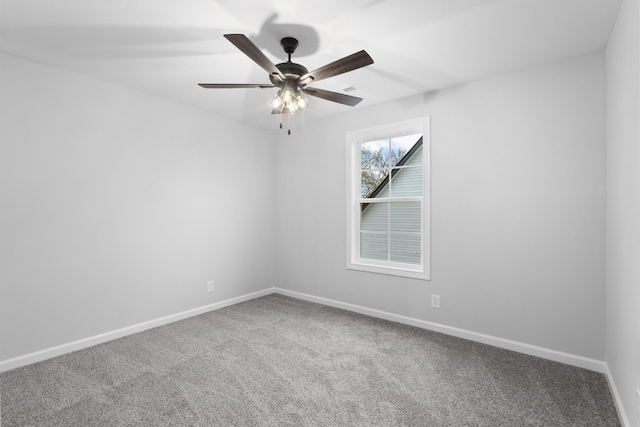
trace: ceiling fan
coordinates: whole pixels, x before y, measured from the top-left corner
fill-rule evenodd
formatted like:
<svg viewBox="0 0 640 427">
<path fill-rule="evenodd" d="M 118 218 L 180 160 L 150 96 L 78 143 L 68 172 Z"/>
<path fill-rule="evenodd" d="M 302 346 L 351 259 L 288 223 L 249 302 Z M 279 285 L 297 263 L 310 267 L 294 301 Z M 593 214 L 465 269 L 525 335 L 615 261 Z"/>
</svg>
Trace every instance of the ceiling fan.
<svg viewBox="0 0 640 427">
<path fill-rule="evenodd" d="M 274 64 L 264 55 L 260 49 L 243 34 L 225 34 L 224 36 L 242 52 L 269 73 L 270 84 L 239 84 L 217 83 L 198 83 L 201 87 L 210 89 L 231 88 L 280 88 L 272 102 L 272 114 L 293 114 L 298 111 L 303 110 L 309 105 L 305 95 L 312 96 L 350 106 L 354 106 L 360 102 L 361 98 L 307 86 L 313 82 L 342 74 L 372 64 L 372 58 L 363 50 L 333 62 L 310 72 L 305 66 L 291 62 L 291 56 L 298 46 L 298 40 L 292 37 L 281 38 L 281 45 L 288 57 L 288 62 Z M 282 129 L 282 120 L 280 125 Z"/>
</svg>

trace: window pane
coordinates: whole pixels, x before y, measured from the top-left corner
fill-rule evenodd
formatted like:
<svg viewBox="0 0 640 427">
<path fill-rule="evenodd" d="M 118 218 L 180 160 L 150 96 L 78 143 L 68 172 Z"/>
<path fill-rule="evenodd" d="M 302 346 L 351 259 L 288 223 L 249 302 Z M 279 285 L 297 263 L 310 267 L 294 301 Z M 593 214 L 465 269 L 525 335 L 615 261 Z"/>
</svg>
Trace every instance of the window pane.
<svg viewBox="0 0 640 427">
<path fill-rule="evenodd" d="M 361 204 L 361 230 L 370 231 L 388 231 L 389 215 L 389 203 L 369 203 L 367 204 Z"/>
<path fill-rule="evenodd" d="M 388 234 L 361 233 L 361 257 L 367 259 L 374 259 L 388 261 Z"/>
<path fill-rule="evenodd" d="M 415 264 L 419 265 L 421 262 L 421 240 L 420 235 L 414 234 L 391 234 L 390 249 L 391 253 L 390 260 L 393 262 L 398 262 L 410 264 Z"/>
<path fill-rule="evenodd" d="M 398 202 L 396 203 L 391 203 L 390 210 L 391 217 L 390 220 L 390 231 L 415 232 L 421 232 L 421 202 Z"/>
<path fill-rule="evenodd" d="M 385 197 L 380 194 L 385 190 L 388 186 L 385 180 L 387 174 L 387 170 L 368 170 L 361 173 L 361 198 L 380 197 Z"/>
<path fill-rule="evenodd" d="M 415 134 L 399 137 L 395 137 L 390 139 L 390 167 L 405 163 L 407 159 L 404 158 L 406 154 L 410 151 L 413 146 L 419 141 L 423 134 Z"/>
<path fill-rule="evenodd" d="M 422 184 L 423 176 L 421 167 L 407 167 L 399 169 L 393 169 L 391 183 L 391 197 L 412 196 L 419 196 L 423 194 Z"/>
<path fill-rule="evenodd" d="M 360 153 L 361 151 L 361 169 L 384 168 L 388 167 L 389 139 L 383 139 L 385 140 L 372 141 L 361 144 Z"/>
<path fill-rule="evenodd" d="M 429 117 L 415 119 L 347 132 L 348 176 L 347 266 L 350 269 L 430 280 L 430 246 L 428 241 L 430 225 L 429 199 L 429 170 L 430 164 Z"/>
</svg>

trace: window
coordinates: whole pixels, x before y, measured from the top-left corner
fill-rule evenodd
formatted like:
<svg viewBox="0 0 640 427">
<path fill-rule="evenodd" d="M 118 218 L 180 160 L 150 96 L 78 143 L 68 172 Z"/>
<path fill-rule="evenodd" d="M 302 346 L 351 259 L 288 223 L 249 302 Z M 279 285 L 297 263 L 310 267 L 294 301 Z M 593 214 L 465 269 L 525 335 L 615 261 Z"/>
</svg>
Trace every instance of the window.
<svg viewBox="0 0 640 427">
<path fill-rule="evenodd" d="M 348 180 L 347 203 L 348 209 L 347 268 L 429 280 L 430 276 L 429 205 L 429 168 L 430 160 L 429 117 L 351 132 L 347 133 L 348 161 Z"/>
</svg>

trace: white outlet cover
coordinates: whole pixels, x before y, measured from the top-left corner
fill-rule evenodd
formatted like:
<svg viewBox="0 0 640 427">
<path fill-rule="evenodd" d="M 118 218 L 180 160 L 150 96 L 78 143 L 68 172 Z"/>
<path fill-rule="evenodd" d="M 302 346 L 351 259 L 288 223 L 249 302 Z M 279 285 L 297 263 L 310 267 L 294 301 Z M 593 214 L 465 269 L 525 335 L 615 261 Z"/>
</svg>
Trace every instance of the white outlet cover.
<svg viewBox="0 0 640 427">
<path fill-rule="evenodd" d="M 440 308 L 440 296 L 438 295 L 431 295 L 431 306 L 434 308 Z"/>
</svg>

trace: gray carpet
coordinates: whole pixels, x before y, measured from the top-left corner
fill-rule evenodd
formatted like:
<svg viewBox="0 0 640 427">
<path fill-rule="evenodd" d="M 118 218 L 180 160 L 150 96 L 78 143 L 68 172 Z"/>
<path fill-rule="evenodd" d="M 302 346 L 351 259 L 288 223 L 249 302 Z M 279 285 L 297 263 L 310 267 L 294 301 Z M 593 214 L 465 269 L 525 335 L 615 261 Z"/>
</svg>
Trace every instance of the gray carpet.
<svg viewBox="0 0 640 427">
<path fill-rule="evenodd" d="M 493 426 L 620 426 L 604 375 L 594 372 L 407 326 L 274 294 L 1 374 L 2 427 L 25 426 Z"/>
</svg>

